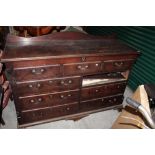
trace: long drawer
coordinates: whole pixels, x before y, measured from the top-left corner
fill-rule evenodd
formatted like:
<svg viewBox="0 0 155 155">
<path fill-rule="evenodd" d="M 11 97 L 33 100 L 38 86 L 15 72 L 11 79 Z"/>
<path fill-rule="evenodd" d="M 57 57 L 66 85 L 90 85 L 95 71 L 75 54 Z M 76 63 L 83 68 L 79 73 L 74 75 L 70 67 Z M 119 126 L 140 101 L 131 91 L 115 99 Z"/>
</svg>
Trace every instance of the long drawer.
<svg viewBox="0 0 155 155">
<path fill-rule="evenodd" d="M 43 108 L 47 107 L 56 106 L 60 105 L 67 104 L 74 102 L 78 102 L 79 98 L 79 91 L 77 90 L 74 91 L 64 92 L 49 94 L 37 95 L 24 97 L 20 97 L 19 99 L 19 103 L 18 103 L 20 107 L 21 111 L 33 110 L 34 109 Z"/>
<path fill-rule="evenodd" d="M 114 106 L 122 104 L 123 100 L 123 95 L 121 94 L 117 95 L 108 97 L 105 97 L 97 99 L 86 101 L 81 102 L 80 105 L 80 111 L 94 110 L 95 109 L 104 108 L 112 106 Z"/>
<path fill-rule="evenodd" d="M 32 122 L 44 120 L 49 119 L 56 117 L 58 117 L 66 115 L 73 114 L 77 112 L 78 112 L 79 107 L 78 103 L 72 103 L 72 104 L 55 107 L 53 107 L 37 110 L 26 112 L 22 112 L 20 116 L 21 117 L 18 117 L 19 124 L 22 125 L 20 124 L 32 123 Z"/>
<path fill-rule="evenodd" d="M 102 86 L 97 86 L 82 88 L 81 96 L 81 100 L 83 101 L 93 99 L 107 96 L 111 96 L 117 94 L 123 94 L 126 86 L 126 82 L 118 82 L 120 83 L 115 83 L 100 85 Z"/>
<path fill-rule="evenodd" d="M 61 73 L 60 65 L 58 64 L 53 65 L 55 64 L 51 65 L 39 66 L 32 67 L 16 68 L 14 69 L 13 74 L 17 82 L 18 81 L 25 81 L 38 80 L 47 78 L 60 77 Z"/>
<path fill-rule="evenodd" d="M 34 94 L 35 95 L 45 93 L 50 93 L 64 91 L 70 90 L 79 89 L 80 85 L 80 77 L 67 77 L 65 78 L 53 79 L 43 80 L 32 82 L 16 82 L 18 83 L 14 86 L 19 97 L 20 96 L 26 96 Z"/>
</svg>

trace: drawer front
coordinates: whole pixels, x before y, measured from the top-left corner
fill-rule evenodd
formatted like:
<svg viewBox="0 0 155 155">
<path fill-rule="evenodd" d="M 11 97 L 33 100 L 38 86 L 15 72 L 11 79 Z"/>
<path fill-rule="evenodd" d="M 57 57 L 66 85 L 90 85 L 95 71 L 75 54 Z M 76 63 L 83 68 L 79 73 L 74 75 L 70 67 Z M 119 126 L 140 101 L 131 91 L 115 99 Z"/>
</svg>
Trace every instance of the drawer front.
<svg viewBox="0 0 155 155">
<path fill-rule="evenodd" d="M 119 96 L 114 96 L 102 98 L 89 101 L 85 101 L 80 103 L 80 111 L 94 110 L 95 109 L 104 108 L 118 105 L 122 104 L 123 100 L 123 95 L 117 95 Z"/>
<path fill-rule="evenodd" d="M 21 113 L 21 115 L 18 119 L 20 125 L 22 124 L 35 122 L 38 121 L 49 119 L 51 118 L 63 116 L 76 113 L 78 111 L 79 107 L 78 103 L 73 103 L 75 104 L 64 105 L 62 106 L 49 108 L 32 111 L 26 112 Z"/>
<path fill-rule="evenodd" d="M 122 60 L 116 61 L 118 60 L 105 61 L 104 64 L 103 70 L 106 72 L 114 72 L 121 71 L 130 70 L 135 60 L 131 60 L 133 59 L 129 60 Z"/>
<path fill-rule="evenodd" d="M 70 78 L 53 79 L 49 80 L 41 81 L 31 82 L 17 83 L 16 88 L 17 94 L 20 96 L 25 96 L 34 94 L 37 95 L 37 94 L 50 93 L 63 91 L 70 90 L 79 89 L 80 85 L 80 77 L 72 77 Z"/>
<path fill-rule="evenodd" d="M 65 64 L 63 68 L 64 68 L 64 74 L 65 76 L 72 75 L 80 75 L 78 74 L 82 75 L 86 75 L 89 74 L 98 73 L 102 71 L 102 67 L 101 62 L 91 62 L 87 63 L 83 63 L 69 64 Z"/>
<path fill-rule="evenodd" d="M 82 97 L 81 99 L 82 101 L 87 100 L 98 98 L 107 96 L 111 96 L 117 94 L 123 94 L 126 86 L 126 83 L 111 83 L 113 84 L 108 84 L 96 87 L 91 87 L 83 88 L 82 91 Z"/>
<path fill-rule="evenodd" d="M 22 111 L 30 110 L 35 109 L 48 107 L 60 105 L 76 102 L 78 102 L 79 98 L 79 91 L 72 91 L 68 92 L 65 92 L 53 94 L 43 95 L 38 95 L 31 97 L 29 97 L 19 98 L 19 101 L 20 105 L 19 105 Z"/>
<path fill-rule="evenodd" d="M 60 66 L 61 65 L 50 65 L 48 66 L 42 66 L 36 67 L 30 68 L 32 67 L 26 68 L 17 68 L 14 70 L 14 74 L 16 81 L 25 81 L 38 80 L 47 78 L 58 77 L 61 75 Z"/>
</svg>

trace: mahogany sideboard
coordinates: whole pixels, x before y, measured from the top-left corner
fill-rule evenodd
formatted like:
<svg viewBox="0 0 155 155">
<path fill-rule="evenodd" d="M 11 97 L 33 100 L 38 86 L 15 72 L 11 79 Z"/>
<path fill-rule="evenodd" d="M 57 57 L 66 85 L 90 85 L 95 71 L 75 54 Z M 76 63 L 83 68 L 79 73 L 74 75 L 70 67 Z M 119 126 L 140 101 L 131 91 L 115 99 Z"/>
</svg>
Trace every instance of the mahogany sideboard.
<svg viewBox="0 0 155 155">
<path fill-rule="evenodd" d="M 128 74 L 137 57 L 139 56 L 139 52 L 116 39 L 116 38 L 94 36 L 77 32 L 62 32 L 53 34 L 36 37 L 27 38 L 8 35 L 5 48 L 2 57 L 2 61 L 6 68 L 6 75 L 11 85 L 16 109 L 18 124 L 19 128 L 57 120 L 64 119 L 71 119 L 85 115 L 90 113 L 114 108 L 118 108 L 122 106 L 123 96 L 127 81 Z"/>
</svg>

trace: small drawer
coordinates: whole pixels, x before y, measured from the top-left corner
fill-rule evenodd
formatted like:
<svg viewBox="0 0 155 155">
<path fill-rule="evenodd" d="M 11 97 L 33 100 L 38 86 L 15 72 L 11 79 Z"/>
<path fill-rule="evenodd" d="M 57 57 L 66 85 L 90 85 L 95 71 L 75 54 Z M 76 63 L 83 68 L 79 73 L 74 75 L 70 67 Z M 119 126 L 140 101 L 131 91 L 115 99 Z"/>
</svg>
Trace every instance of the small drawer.
<svg viewBox="0 0 155 155">
<path fill-rule="evenodd" d="M 52 94 L 41 95 L 37 95 L 30 97 L 32 96 L 28 97 L 20 97 L 19 100 L 20 105 L 19 105 L 22 111 L 30 110 L 35 109 L 48 107 L 60 105 L 66 104 L 74 102 L 78 102 L 79 96 L 79 91 L 72 91 L 68 92 L 64 92 Z"/>
<path fill-rule="evenodd" d="M 106 97 L 104 98 L 96 99 L 89 101 L 85 101 L 80 103 L 80 111 L 94 110 L 96 109 L 105 108 L 118 105 L 122 104 L 123 100 L 123 95 L 118 95 L 116 96 Z"/>
<path fill-rule="evenodd" d="M 72 75 L 80 75 L 78 74 L 83 75 L 87 75 L 91 74 L 96 73 L 96 74 L 101 72 L 102 70 L 101 62 L 90 62 L 88 63 L 81 63 L 69 64 L 65 64 L 63 68 L 64 68 L 64 74 L 65 76 Z"/>
<path fill-rule="evenodd" d="M 16 81 L 27 81 L 38 80 L 47 78 L 58 77 L 61 75 L 60 69 L 60 65 L 49 65 L 47 66 L 32 67 L 26 68 L 16 68 L 13 72 L 13 73 L 15 77 Z"/>
<path fill-rule="evenodd" d="M 56 107 L 52 107 L 43 109 L 37 110 L 26 112 L 22 112 L 20 116 L 18 118 L 19 125 L 26 124 L 26 123 L 30 123 L 43 120 L 49 119 L 53 118 L 67 115 L 76 113 L 78 111 L 79 107 L 78 103 L 72 103 L 74 104 L 65 105 Z"/>
<path fill-rule="evenodd" d="M 16 89 L 16 93 L 17 91 L 18 96 L 23 96 L 34 95 L 46 93 L 51 93 L 65 91 L 70 90 L 79 89 L 80 85 L 80 77 L 73 77 L 71 78 L 65 78 L 55 79 L 39 81 L 31 82 L 17 82 Z"/>
<path fill-rule="evenodd" d="M 126 86 L 126 81 L 124 84 L 124 82 L 122 83 L 117 83 L 107 84 L 95 87 L 90 87 L 82 88 L 82 95 L 81 93 L 82 97 L 81 100 L 83 101 L 93 99 L 102 97 L 109 96 L 117 94 L 123 94 Z"/>
<path fill-rule="evenodd" d="M 115 60 L 105 61 L 103 67 L 104 65 L 103 70 L 105 72 L 116 72 L 121 71 L 130 70 L 135 60 L 129 59 L 131 60 L 121 60 L 117 61 Z"/>
</svg>

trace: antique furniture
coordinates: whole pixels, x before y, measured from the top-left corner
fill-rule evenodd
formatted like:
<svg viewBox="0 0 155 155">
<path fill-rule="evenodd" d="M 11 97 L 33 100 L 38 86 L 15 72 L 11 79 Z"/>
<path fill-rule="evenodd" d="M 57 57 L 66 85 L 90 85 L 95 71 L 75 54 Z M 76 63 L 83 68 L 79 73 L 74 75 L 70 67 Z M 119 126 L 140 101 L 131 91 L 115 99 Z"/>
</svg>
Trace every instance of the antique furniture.
<svg viewBox="0 0 155 155">
<path fill-rule="evenodd" d="M 2 61 L 5 65 L 6 69 L 6 74 L 10 82 L 12 87 L 14 100 L 16 108 L 19 127 L 24 127 L 41 123 L 46 122 L 63 119 L 75 119 L 90 113 L 113 108 L 119 108 L 122 106 L 123 96 L 129 71 L 139 54 L 137 51 L 114 38 L 110 38 L 94 36 L 77 32 L 63 32 L 37 37 L 27 38 L 8 35 L 5 50 L 3 54 Z"/>
<path fill-rule="evenodd" d="M 20 36 L 28 37 L 33 36 L 39 36 L 48 34 L 54 32 L 59 32 L 64 29 L 65 29 L 65 26 L 14 26 L 13 28 L 20 33 L 17 34 Z"/>
<path fill-rule="evenodd" d="M 9 99 L 11 96 L 11 88 L 9 84 L 9 81 L 7 81 L 4 73 L 3 65 L 4 64 L 0 63 L 0 125 L 3 124 L 1 125 L 5 125 L 5 123 L 2 117 L 2 113 L 4 108 L 7 106 Z M 0 61 L 1 59 L 2 52 L 0 49 Z"/>
<path fill-rule="evenodd" d="M 0 49 L 4 49 L 6 38 L 6 37 L 9 32 L 9 27 L 7 26 L 0 26 Z"/>
</svg>

